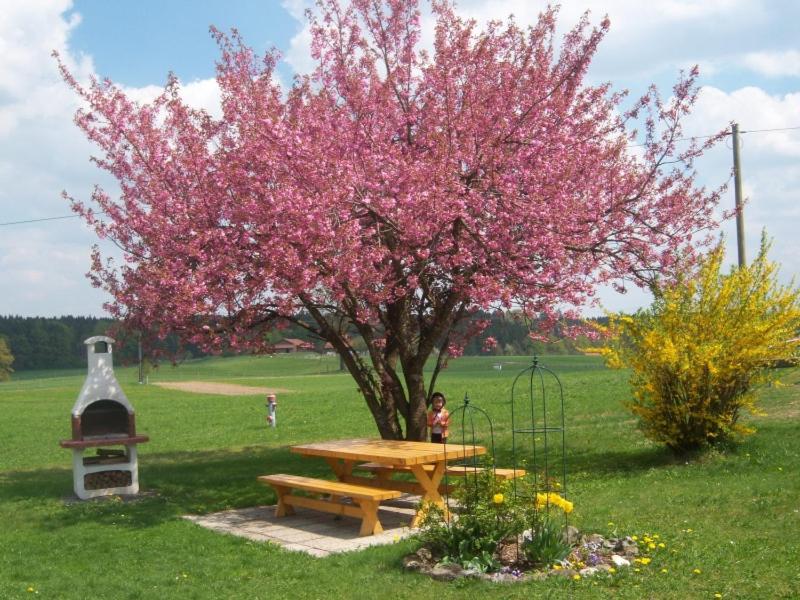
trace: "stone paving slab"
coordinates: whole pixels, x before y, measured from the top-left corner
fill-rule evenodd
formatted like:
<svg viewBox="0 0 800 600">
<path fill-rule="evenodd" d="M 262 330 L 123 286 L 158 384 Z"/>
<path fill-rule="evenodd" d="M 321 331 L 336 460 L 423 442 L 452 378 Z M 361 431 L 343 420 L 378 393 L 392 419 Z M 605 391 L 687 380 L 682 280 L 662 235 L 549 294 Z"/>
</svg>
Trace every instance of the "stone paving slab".
<svg viewBox="0 0 800 600">
<path fill-rule="evenodd" d="M 408 526 L 415 512 L 419 500 L 418 496 L 407 495 L 394 500 L 380 504 L 379 518 L 384 530 L 381 534 L 359 537 L 360 519 L 352 517 L 334 515 L 295 506 L 296 515 L 275 518 L 275 506 L 260 506 L 201 515 L 185 515 L 186 519 L 211 530 L 247 538 L 254 541 L 275 543 L 287 550 L 304 552 L 316 557 L 323 557 L 335 553 L 354 551 L 372 546 L 390 544 L 415 533 Z"/>
</svg>

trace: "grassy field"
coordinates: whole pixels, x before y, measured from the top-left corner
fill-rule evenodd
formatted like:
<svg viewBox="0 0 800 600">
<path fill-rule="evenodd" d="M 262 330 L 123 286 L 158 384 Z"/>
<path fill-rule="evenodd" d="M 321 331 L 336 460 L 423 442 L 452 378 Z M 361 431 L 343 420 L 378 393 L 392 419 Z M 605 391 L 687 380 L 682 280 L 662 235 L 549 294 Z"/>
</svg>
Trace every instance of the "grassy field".
<svg viewBox="0 0 800 600">
<path fill-rule="evenodd" d="M 761 391 L 765 415 L 751 419 L 759 431 L 735 447 L 682 460 L 643 439 L 622 404 L 628 393 L 625 373 L 609 371 L 594 357 L 544 357 L 563 380 L 567 413 L 567 456 L 570 498 L 575 501 L 575 523 L 581 530 L 609 534 L 658 534 L 666 547 L 655 552 L 651 564 L 607 579 L 554 580 L 505 587 L 474 581 L 446 584 L 402 572 L 401 558 L 416 547 L 413 541 L 320 559 L 208 531 L 181 519 L 181 515 L 273 503 L 273 493 L 254 481 L 258 474 L 283 471 L 330 477 L 325 463 L 289 454 L 291 444 L 328 439 L 376 435 L 374 424 L 349 375 L 338 373 L 336 357 L 279 356 L 197 360 L 176 367 L 164 366 L 150 374 L 149 382 L 202 380 L 279 388 L 279 429 L 266 429 L 264 399 L 260 396 L 221 396 L 190 393 L 137 384 L 134 368 L 117 368 L 117 375 L 137 412 L 137 429 L 152 438 L 139 448 L 142 489 L 156 493 L 133 503 L 114 502 L 64 503 L 73 486 L 69 452 L 58 447 L 58 440 L 69 437 L 69 412 L 83 381 L 83 371 L 28 374 L 0 385 L 0 598 L 46 597 L 57 598 L 463 598 L 475 596 L 503 598 L 718 598 L 800 598 L 800 570 L 797 547 L 800 536 L 800 371 L 784 372 L 784 386 Z M 500 463 L 511 459 L 510 388 L 515 374 L 527 364 L 527 358 L 462 358 L 441 375 L 438 387 L 448 395 L 451 410 L 467 392 L 473 402 L 492 414 Z"/>
</svg>

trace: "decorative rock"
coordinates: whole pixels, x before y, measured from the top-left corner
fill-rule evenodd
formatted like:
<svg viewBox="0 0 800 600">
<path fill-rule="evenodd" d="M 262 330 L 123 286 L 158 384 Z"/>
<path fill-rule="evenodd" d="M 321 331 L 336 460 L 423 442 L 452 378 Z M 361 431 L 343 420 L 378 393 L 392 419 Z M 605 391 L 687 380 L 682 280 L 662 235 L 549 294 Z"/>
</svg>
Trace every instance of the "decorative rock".
<svg viewBox="0 0 800 600">
<path fill-rule="evenodd" d="M 406 556 L 403 560 L 403 566 L 405 570 L 412 571 L 418 571 L 427 572 L 432 568 L 435 562 L 431 552 L 428 548 L 422 547 L 414 553 Z"/>
<path fill-rule="evenodd" d="M 430 573 L 431 578 L 440 581 L 451 581 L 464 576 L 464 570 L 459 565 L 453 564 L 443 564 L 439 563 L 433 568 Z"/>
<path fill-rule="evenodd" d="M 427 548 L 423 547 L 416 551 L 416 554 L 422 562 L 429 563 L 434 563 L 433 557 L 431 551 Z"/>
<path fill-rule="evenodd" d="M 630 561 L 614 553 L 611 557 L 612 562 L 618 567 L 626 567 L 631 565 Z"/>
<path fill-rule="evenodd" d="M 639 552 L 638 546 L 637 542 L 636 542 L 629 537 L 627 537 L 617 543 L 614 549 L 616 552 L 620 552 L 624 553 L 627 557 L 637 556 Z"/>
<path fill-rule="evenodd" d="M 494 554 L 495 559 L 502 565 L 509 566 L 516 564 L 524 556 L 517 542 L 513 537 L 499 542 Z"/>
<path fill-rule="evenodd" d="M 403 562 L 403 566 L 404 570 L 411 571 L 419 571 L 423 569 L 424 565 L 418 558 L 415 554 L 404 557 Z"/>
<path fill-rule="evenodd" d="M 565 543 L 571 546 L 577 544 L 580 537 L 580 532 L 575 526 L 569 526 L 564 530 L 562 538 Z"/>
<path fill-rule="evenodd" d="M 586 567 L 580 570 L 579 573 L 582 576 L 591 576 L 597 573 L 598 572 L 598 568 L 597 567 L 593 567 L 589 566 L 591 567 Z"/>
<path fill-rule="evenodd" d="M 484 574 L 479 570 L 474 568 L 470 568 L 462 571 L 461 576 L 466 577 L 470 577 L 479 578 Z"/>
<path fill-rule="evenodd" d="M 599 534 L 591 534 L 591 535 L 583 537 L 583 543 L 587 544 L 591 543 L 598 544 L 598 546 L 602 545 L 605 540 L 603 536 Z"/>
<path fill-rule="evenodd" d="M 485 580 L 490 581 L 496 583 L 514 583 L 518 582 L 522 580 L 522 578 L 513 575 L 509 573 L 503 573 L 497 572 L 495 573 L 485 574 L 481 577 Z"/>
</svg>

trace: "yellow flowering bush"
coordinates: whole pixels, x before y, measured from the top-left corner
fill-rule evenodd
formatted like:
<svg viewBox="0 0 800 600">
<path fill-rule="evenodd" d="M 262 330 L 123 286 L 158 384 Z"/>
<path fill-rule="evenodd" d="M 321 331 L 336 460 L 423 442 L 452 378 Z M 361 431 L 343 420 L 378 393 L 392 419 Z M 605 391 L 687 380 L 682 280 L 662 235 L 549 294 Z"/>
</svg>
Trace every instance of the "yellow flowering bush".
<svg viewBox="0 0 800 600">
<path fill-rule="evenodd" d="M 657 291 L 652 307 L 633 316 L 612 316 L 608 329 L 612 342 L 601 350 L 609 366 L 632 369 L 633 398 L 629 405 L 647 436 L 679 452 L 695 449 L 753 431 L 739 422 L 743 411 L 757 413 L 754 387 L 773 379 L 772 365 L 778 362 L 795 361 L 800 343 L 800 291 L 777 283 L 777 265 L 767 260 L 768 243 L 763 237 L 759 254 L 749 266 L 732 269 L 728 275 L 721 273 L 724 249 L 721 244 L 706 257 L 693 277 L 686 277 Z"/>
</svg>

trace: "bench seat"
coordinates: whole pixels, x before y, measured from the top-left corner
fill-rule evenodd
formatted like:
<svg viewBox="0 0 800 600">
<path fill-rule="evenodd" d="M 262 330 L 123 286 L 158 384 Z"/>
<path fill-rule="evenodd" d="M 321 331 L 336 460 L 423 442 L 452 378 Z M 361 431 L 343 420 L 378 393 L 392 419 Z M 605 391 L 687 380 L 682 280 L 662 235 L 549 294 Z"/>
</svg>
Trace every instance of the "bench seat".
<svg viewBox="0 0 800 600">
<path fill-rule="evenodd" d="M 278 499 L 276 518 L 294 514 L 294 507 L 298 506 L 329 513 L 361 518 L 360 536 L 373 535 L 383 531 L 377 513 L 380 502 L 402 496 L 401 491 L 319 479 L 287 474 L 271 474 L 257 477 L 258 481 L 269 485 L 275 489 Z M 311 493 L 329 495 L 331 499 L 311 498 L 291 494 L 292 490 L 303 490 Z M 345 504 L 338 499 L 349 496 L 355 504 Z"/>
<path fill-rule="evenodd" d="M 381 475 L 385 475 L 395 473 L 410 472 L 411 468 L 407 466 L 395 466 L 372 462 L 357 465 L 358 469 L 369 471 Z M 445 474 L 449 476 L 465 476 L 476 472 L 480 474 L 484 472 L 484 467 L 474 467 L 467 465 L 448 465 L 446 469 Z M 504 480 L 521 477 L 525 475 L 526 471 L 522 469 L 500 468 L 496 468 L 494 471 L 496 478 Z M 422 466 L 426 472 L 433 472 L 436 466 L 427 464 Z"/>
</svg>

